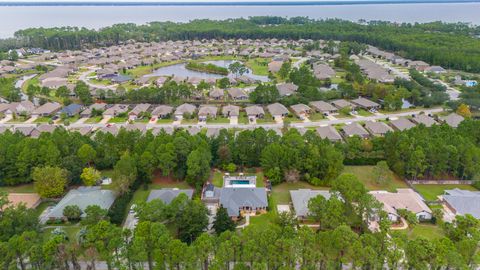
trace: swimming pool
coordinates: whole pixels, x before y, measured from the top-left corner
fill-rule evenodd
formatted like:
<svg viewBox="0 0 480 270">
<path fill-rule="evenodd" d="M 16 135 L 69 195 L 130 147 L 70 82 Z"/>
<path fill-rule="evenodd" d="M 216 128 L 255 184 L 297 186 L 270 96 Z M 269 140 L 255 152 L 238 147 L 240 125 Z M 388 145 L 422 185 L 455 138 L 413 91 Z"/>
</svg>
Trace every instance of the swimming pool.
<svg viewBox="0 0 480 270">
<path fill-rule="evenodd" d="M 231 185 L 246 185 L 250 184 L 250 181 L 248 180 L 231 180 L 229 181 Z"/>
</svg>

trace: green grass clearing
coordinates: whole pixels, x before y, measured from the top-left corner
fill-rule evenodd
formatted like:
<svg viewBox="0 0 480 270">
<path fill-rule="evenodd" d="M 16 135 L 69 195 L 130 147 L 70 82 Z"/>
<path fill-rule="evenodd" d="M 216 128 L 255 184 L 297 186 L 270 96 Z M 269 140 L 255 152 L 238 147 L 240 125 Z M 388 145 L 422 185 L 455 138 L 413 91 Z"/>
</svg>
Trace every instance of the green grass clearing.
<svg viewBox="0 0 480 270">
<path fill-rule="evenodd" d="M 462 184 L 456 185 L 425 185 L 419 184 L 421 185 L 416 185 L 414 186 L 419 193 L 428 201 L 434 201 L 438 199 L 437 197 L 440 195 L 444 194 L 444 191 L 457 188 L 466 190 L 477 191 L 473 186 L 469 185 L 460 185 Z"/>
<path fill-rule="evenodd" d="M 399 177 L 392 172 L 389 172 L 389 177 L 388 175 L 389 180 L 387 184 L 379 184 L 374 181 L 374 166 L 345 166 L 343 173 L 350 173 L 356 175 L 359 180 L 365 185 L 368 190 L 386 190 L 392 192 L 396 191 L 397 188 L 408 188 L 407 184 Z"/>
<path fill-rule="evenodd" d="M 409 229 L 398 231 L 398 233 L 407 235 L 408 239 L 415 239 L 421 237 L 423 237 L 429 240 L 433 240 L 441 238 L 445 235 L 442 229 L 438 226 L 431 224 L 417 224 L 413 229 Z"/>
<path fill-rule="evenodd" d="M 27 184 L 12 186 L 2 186 L 0 187 L 0 191 L 10 193 L 35 193 L 35 189 L 34 188 L 33 183 L 29 183 L 31 184 Z"/>
<path fill-rule="evenodd" d="M 230 119 L 229 118 L 221 117 L 217 117 L 215 118 L 207 119 L 207 124 L 226 124 L 230 123 Z"/>
<path fill-rule="evenodd" d="M 90 124 L 99 123 L 103 118 L 103 116 L 94 116 L 96 117 L 92 117 L 86 120 L 85 123 Z"/>
</svg>

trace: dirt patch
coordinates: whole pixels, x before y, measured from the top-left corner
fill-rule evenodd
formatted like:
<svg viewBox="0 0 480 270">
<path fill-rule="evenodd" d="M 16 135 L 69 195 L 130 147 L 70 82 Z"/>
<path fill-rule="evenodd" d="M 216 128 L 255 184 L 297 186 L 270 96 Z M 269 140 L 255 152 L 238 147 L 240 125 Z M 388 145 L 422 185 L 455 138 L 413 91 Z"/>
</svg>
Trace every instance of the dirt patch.
<svg viewBox="0 0 480 270">
<path fill-rule="evenodd" d="M 160 170 L 156 170 L 153 174 L 152 184 L 163 185 L 172 185 L 178 183 L 179 181 L 174 178 L 174 177 L 170 175 L 168 176 L 164 176 Z"/>
</svg>

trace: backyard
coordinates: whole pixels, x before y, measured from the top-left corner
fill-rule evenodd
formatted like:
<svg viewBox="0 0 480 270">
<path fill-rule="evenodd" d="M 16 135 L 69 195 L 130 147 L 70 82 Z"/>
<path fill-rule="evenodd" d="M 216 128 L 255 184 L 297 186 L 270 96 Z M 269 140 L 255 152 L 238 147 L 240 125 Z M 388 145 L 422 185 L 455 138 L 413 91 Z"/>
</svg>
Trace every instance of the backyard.
<svg viewBox="0 0 480 270">
<path fill-rule="evenodd" d="M 345 166 L 343 173 L 350 173 L 356 175 L 359 180 L 365 185 L 368 190 L 386 190 L 392 192 L 396 191 L 397 188 L 408 188 L 407 184 L 399 177 L 390 171 L 388 174 L 388 180 L 386 184 L 379 184 L 375 182 L 374 170 L 374 166 Z"/>
<path fill-rule="evenodd" d="M 445 189 L 446 190 L 455 189 L 455 188 L 474 191 L 477 191 L 477 189 L 470 185 L 461 185 L 463 184 L 451 185 L 446 184 L 444 185 L 428 185 L 422 184 L 424 185 L 414 185 L 415 189 L 423 196 L 425 200 L 430 201 L 434 201 L 438 199 L 437 197 L 440 195 L 444 194 Z"/>
</svg>

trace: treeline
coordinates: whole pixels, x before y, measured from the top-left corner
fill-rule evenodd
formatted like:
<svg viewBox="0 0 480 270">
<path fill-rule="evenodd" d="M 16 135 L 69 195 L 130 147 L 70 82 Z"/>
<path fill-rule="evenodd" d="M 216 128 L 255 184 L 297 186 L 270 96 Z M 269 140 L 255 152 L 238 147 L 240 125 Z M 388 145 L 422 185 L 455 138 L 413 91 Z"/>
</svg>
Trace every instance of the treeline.
<svg viewBox="0 0 480 270">
<path fill-rule="evenodd" d="M 87 207 L 85 217 L 79 224 L 83 227 L 78 234 L 69 236 L 61 227 L 49 232 L 39 225 L 33 210 L 22 205 L 5 207 L 6 198 L 0 195 L 0 206 L 3 210 L 0 225 L 0 269 L 34 269 L 43 270 L 64 269 L 95 269 L 104 262 L 108 269 L 149 269 L 238 269 L 357 269 L 475 269 L 478 265 L 478 251 L 480 222 L 471 216 L 460 216 L 452 223 L 437 222 L 446 235 L 431 239 L 422 237 L 410 238 L 403 232 L 390 230 L 390 223 L 385 213 L 375 214 L 381 206 L 354 176 L 346 174 L 338 178 L 332 189 L 333 195 L 328 201 L 319 195 L 308 202 L 311 218 L 320 225 L 319 229 L 300 225 L 293 215 L 284 213 L 269 222 L 265 221 L 262 226 L 251 224 L 241 231 L 229 226 L 220 226 L 220 220 L 230 220 L 221 207 L 214 220 L 215 235 L 203 232 L 208 224 L 207 210 L 204 204 L 197 200 L 191 201 L 179 195 L 169 206 L 162 205 L 161 200 L 154 200 L 138 207 L 139 222 L 134 230 L 124 229 L 109 222 L 104 210 L 98 207 Z M 378 230 L 372 232 L 367 227 L 371 219 L 378 220 Z M 413 218 L 408 226 L 415 227 L 417 221 Z M 168 227 L 163 222 L 168 217 Z"/>
<path fill-rule="evenodd" d="M 225 77 L 229 73 L 227 68 L 222 67 L 209 63 L 203 63 L 192 61 L 190 61 L 184 66 L 188 69 L 201 72 L 205 72 L 214 74 L 225 75 Z"/>
<path fill-rule="evenodd" d="M 350 41 L 377 46 L 385 50 L 393 51 L 404 57 L 416 60 L 422 60 L 434 65 L 440 65 L 447 68 L 476 72 L 480 72 L 480 40 L 473 35 L 478 32 L 478 28 L 472 28 L 464 24 L 449 24 L 445 23 L 425 24 L 401 24 L 373 21 L 366 24 L 360 24 L 337 19 L 317 20 L 302 18 L 255 17 L 248 19 L 233 19 L 221 21 L 203 20 L 195 20 L 188 23 L 154 22 L 147 25 L 119 24 L 97 30 L 73 27 L 49 28 L 33 28 L 17 31 L 15 35 L 16 39 L 24 41 L 25 46 L 46 48 L 55 50 L 78 49 L 83 47 L 119 44 L 131 39 L 148 42 L 157 41 L 175 40 L 248 38 L 255 39 L 273 38 L 286 39 L 315 39 Z"/>
</svg>

